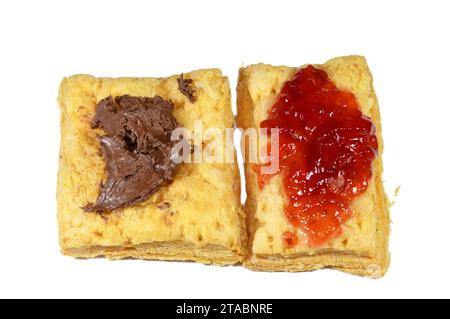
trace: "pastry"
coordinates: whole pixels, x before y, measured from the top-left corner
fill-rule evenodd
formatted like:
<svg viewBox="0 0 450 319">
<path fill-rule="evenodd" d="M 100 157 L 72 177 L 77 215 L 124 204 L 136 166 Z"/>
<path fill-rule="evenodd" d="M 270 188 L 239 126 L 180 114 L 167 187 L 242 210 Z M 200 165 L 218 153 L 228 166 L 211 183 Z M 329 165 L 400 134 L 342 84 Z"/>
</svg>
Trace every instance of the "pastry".
<svg viewBox="0 0 450 319">
<path fill-rule="evenodd" d="M 389 224 L 389 205 L 382 183 L 382 161 L 381 157 L 383 146 L 378 102 L 372 85 L 372 76 L 363 56 L 347 56 L 333 59 L 322 65 L 309 65 L 298 68 L 260 64 L 240 68 L 237 98 L 238 108 L 237 123 L 244 129 L 255 128 L 278 129 L 278 148 L 272 148 L 274 133 L 258 136 L 258 149 L 267 149 L 266 162 L 262 156 L 257 156 L 255 162 L 246 161 L 245 170 L 247 197 L 245 208 L 249 238 L 249 254 L 243 263 L 250 269 L 264 271 L 304 271 L 325 268 L 333 268 L 361 276 L 380 277 L 387 271 L 390 257 L 388 250 Z M 275 161 L 279 161 L 277 171 L 263 174 L 261 169 Z"/>
<path fill-rule="evenodd" d="M 76 75 L 63 79 L 60 87 L 58 100 L 61 112 L 61 130 L 60 163 L 57 187 L 59 238 L 62 252 L 67 255 L 84 258 L 103 256 L 111 259 L 132 258 L 171 260 L 192 260 L 208 264 L 226 265 L 240 262 L 246 254 L 246 235 L 244 217 L 240 202 L 240 181 L 237 163 L 175 162 L 170 152 L 178 141 L 170 138 L 175 129 L 182 127 L 193 134 L 195 125 L 201 125 L 202 129 L 215 128 L 223 132 L 234 125 L 228 80 L 216 69 L 209 69 L 163 78 L 97 78 L 87 75 Z M 191 136 L 189 143 L 190 150 L 208 146 L 209 140 L 197 141 Z M 210 150 L 219 151 L 212 146 Z"/>
</svg>

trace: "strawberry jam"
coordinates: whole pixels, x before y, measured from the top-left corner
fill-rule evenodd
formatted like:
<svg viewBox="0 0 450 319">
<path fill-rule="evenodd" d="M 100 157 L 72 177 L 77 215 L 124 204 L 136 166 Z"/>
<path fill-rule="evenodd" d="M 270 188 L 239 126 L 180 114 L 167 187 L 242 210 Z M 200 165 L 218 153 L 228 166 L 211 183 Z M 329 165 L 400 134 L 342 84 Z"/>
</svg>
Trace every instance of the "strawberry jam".
<svg viewBox="0 0 450 319">
<path fill-rule="evenodd" d="M 296 246 L 298 242 L 298 238 L 297 234 L 290 231 L 286 231 L 282 234 L 282 238 L 283 242 L 286 247 L 291 248 Z"/>
<path fill-rule="evenodd" d="M 279 128 L 279 170 L 274 174 L 282 174 L 284 190 L 288 199 L 285 209 L 286 215 L 291 224 L 297 228 L 311 247 L 321 246 L 342 233 L 341 225 L 352 216 L 349 206 L 352 200 L 365 191 L 372 175 L 372 162 L 377 155 L 378 147 L 374 125 L 369 118 L 363 115 L 352 93 L 339 90 L 329 78 L 326 72 L 310 65 L 297 71 L 294 77 L 285 83 L 275 103 L 269 111 L 267 119 L 261 122 L 260 127 L 270 129 Z M 258 175 L 258 183 L 261 190 L 273 175 L 262 174 L 262 167 L 269 166 L 274 156 L 268 152 L 269 163 L 254 165 L 253 169 Z M 297 235 L 287 231 L 281 236 L 286 247 L 294 247 L 297 243 Z"/>
</svg>

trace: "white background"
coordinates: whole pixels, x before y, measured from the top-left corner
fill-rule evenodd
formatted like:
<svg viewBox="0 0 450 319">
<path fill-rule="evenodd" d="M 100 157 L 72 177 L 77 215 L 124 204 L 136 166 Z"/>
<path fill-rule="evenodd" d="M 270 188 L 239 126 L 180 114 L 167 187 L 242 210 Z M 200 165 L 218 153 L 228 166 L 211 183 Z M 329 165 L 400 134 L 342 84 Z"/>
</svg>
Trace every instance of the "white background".
<svg viewBox="0 0 450 319">
<path fill-rule="evenodd" d="M 0 1 L 0 130 L 1 135 L 0 180 L 0 297 L 157 297 L 161 298 L 234 297 L 300 298 L 306 297 L 450 297 L 449 252 L 450 212 L 449 120 L 450 112 L 450 51 L 449 47 L 450 13 L 448 1 L 263 1 L 66 1 Z M 349 54 L 365 55 L 371 68 L 381 108 L 385 150 L 384 154 L 386 190 L 391 197 L 396 186 L 402 186 L 392 210 L 391 266 L 385 277 L 376 281 L 329 270 L 306 273 L 257 273 L 238 267 L 215 267 L 192 263 L 137 261 L 78 260 L 60 255 L 57 237 L 55 193 L 59 142 L 59 112 L 56 101 L 58 86 L 62 77 L 78 73 L 88 73 L 98 76 L 166 76 L 201 68 L 218 67 L 230 78 L 234 102 L 238 67 L 245 64 L 261 62 L 297 66 L 307 63 L 321 63 L 332 57 Z"/>
</svg>

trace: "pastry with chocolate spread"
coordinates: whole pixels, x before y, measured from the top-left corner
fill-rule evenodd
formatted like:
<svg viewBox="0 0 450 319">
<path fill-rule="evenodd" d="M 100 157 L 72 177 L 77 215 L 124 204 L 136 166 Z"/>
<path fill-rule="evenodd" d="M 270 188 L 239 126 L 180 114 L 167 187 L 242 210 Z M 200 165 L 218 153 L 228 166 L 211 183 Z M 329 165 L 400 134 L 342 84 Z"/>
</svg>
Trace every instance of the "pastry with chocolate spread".
<svg viewBox="0 0 450 319">
<path fill-rule="evenodd" d="M 236 163 L 179 162 L 174 156 L 192 155 L 191 150 L 209 149 L 220 154 L 226 154 L 225 146 L 216 146 L 184 136 L 187 148 L 180 153 L 177 147 L 181 127 L 192 136 L 195 126 L 200 123 L 203 130 L 218 129 L 225 137 L 225 130 L 234 127 L 234 118 L 231 108 L 229 82 L 218 69 L 207 69 L 161 78 L 97 78 L 87 75 L 77 75 L 66 78 L 61 83 L 58 100 L 61 112 L 61 134 L 60 161 L 57 190 L 59 239 L 62 252 L 73 257 L 89 258 L 103 256 L 111 259 L 130 258 L 168 260 L 192 260 L 207 264 L 227 265 L 241 262 L 246 255 L 246 230 L 240 196 L 239 171 Z"/>
</svg>

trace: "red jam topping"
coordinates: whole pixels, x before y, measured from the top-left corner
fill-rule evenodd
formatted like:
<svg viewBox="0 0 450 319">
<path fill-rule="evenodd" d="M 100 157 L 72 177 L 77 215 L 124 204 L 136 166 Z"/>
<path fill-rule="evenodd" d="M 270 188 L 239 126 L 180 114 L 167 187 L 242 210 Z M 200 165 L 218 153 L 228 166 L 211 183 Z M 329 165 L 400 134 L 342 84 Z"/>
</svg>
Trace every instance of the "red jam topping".
<svg viewBox="0 0 450 319">
<path fill-rule="evenodd" d="M 342 233 L 341 225 L 352 216 L 349 206 L 353 199 L 365 191 L 372 174 L 372 162 L 377 155 L 378 146 L 374 125 L 369 118 L 363 115 L 352 93 L 339 90 L 329 78 L 326 72 L 310 65 L 297 71 L 293 79 L 285 83 L 276 102 L 269 111 L 268 118 L 259 124 L 261 128 L 267 128 L 269 137 L 271 128 L 279 128 L 279 171 L 275 174 L 282 173 L 284 189 L 289 200 L 285 208 L 286 217 L 305 237 L 308 244 L 312 247 L 321 246 Z M 261 190 L 273 175 L 263 174 L 261 169 L 265 166 L 270 166 L 274 156 L 268 152 L 269 163 L 254 165 L 253 169 L 258 175 L 258 183 Z M 298 243 L 297 235 L 291 232 L 284 232 L 282 239 L 286 247 L 293 247 Z"/>
<path fill-rule="evenodd" d="M 282 239 L 285 246 L 289 248 L 295 247 L 297 245 L 298 241 L 298 237 L 296 233 L 289 231 L 285 231 L 282 235 Z"/>
</svg>

